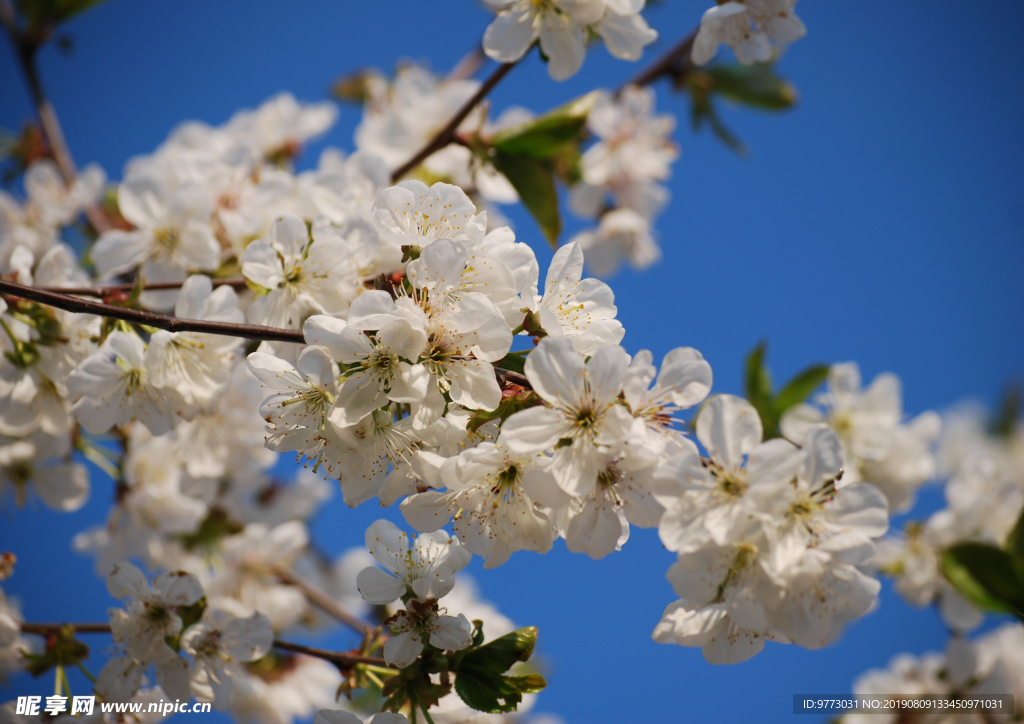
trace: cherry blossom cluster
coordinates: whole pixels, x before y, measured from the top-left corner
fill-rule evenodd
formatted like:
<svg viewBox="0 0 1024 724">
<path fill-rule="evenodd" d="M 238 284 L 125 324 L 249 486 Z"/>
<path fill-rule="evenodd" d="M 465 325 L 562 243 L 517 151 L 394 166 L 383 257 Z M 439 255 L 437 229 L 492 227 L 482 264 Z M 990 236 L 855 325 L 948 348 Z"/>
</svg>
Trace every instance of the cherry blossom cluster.
<svg viewBox="0 0 1024 724">
<path fill-rule="evenodd" d="M 782 52 L 787 45 L 803 37 L 806 33 L 806 28 L 793 10 L 797 0 L 731 0 L 712 7 L 703 14 L 699 30 L 693 43 L 692 58 L 697 65 L 704 65 L 714 57 L 720 45 L 728 45 L 738 61 L 746 65 L 769 62 L 774 54 Z"/>
<path fill-rule="evenodd" d="M 1015 419 L 1006 430 L 994 434 L 983 408 L 971 405 L 954 409 L 946 417 L 937 452 L 939 472 L 945 480 L 946 507 L 932 514 L 925 521 L 910 521 L 900 533 L 884 539 L 871 563 L 873 567 L 895 578 L 895 589 L 910 603 L 917 606 L 936 604 L 943 620 L 953 631 L 970 631 L 981 624 L 984 615 L 952 586 L 941 571 L 942 552 L 957 541 L 975 541 L 1002 546 L 1024 510 L 1024 425 Z"/>
<path fill-rule="evenodd" d="M 919 656 L 901 654 L 892 659 L 887 669 L 868 670 L 854 682 L 853 693 L 859 697 L 913 699 L 971 699 L 1010 695 L 1014 697 L 1016 710 L 990 711 L 932 711 L 927 716 L 927 721 L 942 724 L 1019 720 L 1021 708 L 1020 702 L 1024 692 L 1024 627 L 1019 624 L 1006 624 L 972 641 L 959 637 L 951 638 L 944 653 L 930 652 Z M 867 724 L 871 722 L 901 722 L 898 714 L 882 714 L 848 713 L 839 720 L 845 724 Z"/>
</svg>

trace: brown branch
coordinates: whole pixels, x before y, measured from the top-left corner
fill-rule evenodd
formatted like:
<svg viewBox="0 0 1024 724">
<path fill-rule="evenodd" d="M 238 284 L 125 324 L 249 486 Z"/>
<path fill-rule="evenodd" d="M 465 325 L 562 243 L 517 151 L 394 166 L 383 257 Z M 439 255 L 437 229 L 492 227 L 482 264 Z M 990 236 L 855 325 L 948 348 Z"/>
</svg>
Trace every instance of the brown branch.
<svg viewBox="0 0 1024 724">
<path fill-rule="evenodd" d="M 282 650 L 306 655 L 323 659 L 332 663 L 349 666 L 357 664 L 367 664 L 388 667 L 387 662 L 383 658 L 371 657 L 345 652 L 334 652 L 278 640 L 273 640 L 273 647 Z M 109 624 L 99 623 L 32 623 L 26 622 L 19 625 L 22 633 L 47 636 L 69 626 L 73 628 L 76 633 L 84 634 L 91 633 L 111 633 L 111 628 Z"/>
<path fill-rule="evenodd" d="M 42 303 L 67 311 L 101 316 L 149 326 L 173 332 L 192 332 L 239 337 L 247 339 L 304 343 L 304 337 L 301 330 L 282 329 L 256 325 L 238 324 L 177 318 L 169 315 L 132 309 L 85 300 L 62 293 L 47 291 L 26 286 L 0 279 L 0 294 Z"/>
<path fill-rule="evenodd" d="M 289 569 L 282 567 L 274 568 L 274 572 L 280 580 L 301 590 L 308 600 L 340 621 L 364 636 L 371 636 L 374 628 L 340 606 L 331 595 L 301 578 Z"/>
<path fill-rule="evenodd" d="M 345 652 L 334 652 L 293 643 L 275 640 L 273 644 L 274 648 L 315 657 L 337 664 L 348 666 L 356 664 L 368 664 L 387 668 L 388 664 L 383 658 L 371 657 Z"/>
<path fill-rule="evenodd" d="M 20 624 L 20 628 L 23 633 L 46 636 L 67 626 L 72 627 L 76 633 L 111 633 L 111 628 L 109 624 L 97 623 L 26 623 Z"/>
<path fill-rule="evenodd" d="M 631 79 L 622 84 L 616 91 L 616 95 L 620 95 L 625 88 L 631 85 L 641 86 L 650 84 L 664 76 L 671 76 L 678 87 L 692 68 L 691 52 L 694 41 L 699 30 L 699 25 L 681 39 L 676 45 L 664 54 L 652 64 Z"/>
<path fill-rule="evenodd" d="M 77 168 L 65 139 L 59 120 L 53 107 L 44 93 L 36 62 L 36 56 L 40 46 L 39 40 L 26 36 L 18 27 L 15 9 L 9 0 L 0 0 L 0 21 L 5 27 L 13 45 L 43 131 L 54 159 L 67 185 L 71 186 L 77 175 Z M 98 234 L 111 228 L 109 222 L 99 209 L 92 207 L 86 210 L 87 218 Z"/>
<path fill-rule="evenodd" d="M 133 283 L 108 285 L 93 287 L 34 287 L 38 290 L 68 295 L 89 296 L 100 298 L 104 298 L 119 292 L 130 292 L 135 288 Z M 234 279 L 211 279 L 212 287 L 230 286 L 235 289 L 242 290 L 247 288 L 246 280 L 242 278 Z M 145 291 L 155 291 L 180 289 L 185 282 L 163 282 L 144 284 L 142 288 Z"/>
<path fill-rule="evenodd" d="M 450 144 L 459 125 L 519 61 L 511 63 L 501 64 L 484 82 L 478 90 L 459 110 L 439 132 L 418 152 L 410 159 L 392 172 L 391 178 L 392 182 L 396 182 L 419 165 L 434 153 Z"/>
</svg>

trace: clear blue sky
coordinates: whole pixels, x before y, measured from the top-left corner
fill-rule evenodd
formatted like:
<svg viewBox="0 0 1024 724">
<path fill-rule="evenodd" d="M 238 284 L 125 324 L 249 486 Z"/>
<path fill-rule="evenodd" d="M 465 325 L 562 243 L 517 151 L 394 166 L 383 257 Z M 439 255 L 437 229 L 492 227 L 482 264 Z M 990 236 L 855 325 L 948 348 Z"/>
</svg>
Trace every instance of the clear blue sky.
<svg viewBox="0 0 1024 724">
<path fill-rule="evenodd" d="M 742 356 L 763 336 L 771 340 L 771 367 L 780 379 L 815 361 L 858 360 L 867 378 L 888 369 L 903 377 L 908 412 L 945 407 L 968 395 L 992 403 L 1006 379 L 1024 376 L 1024 136 L 1022 132 L 1024 6 L 1017 0 L 969 4 L 876 0 L 843 3 L 804 0 L 798 8 L 810 31 L 781 61 L 781 70 L 799 87 L 802 101 L 796 110 L 779 116 L 726 108 L 725 119 L 753 150 L 741 161 L 706 133 L 694 136 L 688 129 L 688 99 L 661 91 L 659 106 L 679 115 L 681 155 L 671 185 L 674 201 L 657 222 L 665 260 L 644 274 L 622 273 L 612 280 L 629 351 L 650 347 L 657 358 L 676 345 L 693 345 L 714 367 L 716 392 L 739 392 Z M 161 3 L 112 0 L 68 25 L 76 50 L 69 59 L 48 48 L 41 56 L 42 73 L 78 163 L 98 161 L 115 179 L 130 156 L 150 152 L 179 121 L 195 117 L 215 124 L 283 89 L 319 101 L 336 75 L 367 65 L 388 69 L 403 57 L 446 71 L 478 40 L 490 15 L 470 1 L 369 3 L 194 0 Z M 574 723 L 765 722 L 815 721 L 791 715 L 792 694 L 843 694 L 855 676 L 900 652 L 942 648 L 946 636 L 934 612 L 912 610 L 884 586 L 879 609 L 850 627 L 838 643 L 818 653 L 775 644 L 742 666 L 712 668 L 695 649 L 654 645 L 649 634 L 673 594 L 663 574 L 672 561 L 653 531 L 635 531 L 623 552 L 598 562 L 568 553 L 560 542 L 549 555 L 520 554 L 494 572 L 471 568 L 484 594 L 521 625 L 538 624 L 551 683 L 537 705 Z M 32 509 L 1 518 L 0 549 L 16 551 L 20 567 L 4 589 L 22 598 L 29 620 L 101 620 L 112 603 L 88 562 L 70 552 L 70 536 L 103 518 L 112 496 L 111 484 L 94 471 L 92 501 L 73 516 Z M 496 110 L 517 103 L 543 111 L 596 86 L 614 86 L 637 70 L 597 48 L 574 79 L 556 85 L 535 58 L 515 69 L 493 95 Z M 353 512 L 334 499 L 312 526 L 320 545 L 335 552 L 361 543 L 365 525 L 382 514 L 398 521 L 398 513 L 368 504 Z M 663 36 L 647 57 L 659 53 L 696 23 L 709 0 L 670 0 L 648 10 L 648 20 Z M 16 128 L 31 111 L 9 48 L 0 42 L 0 127 Z M 326 142 L 348 149 L 360 112 L 347 106 Z M 50 680 L 32 681 L 24 674 L 0 690 L 0 699 L 48 691 Z M 535 246 L 544 266 L 550 254 L 528 217 L 514 211 L 519 237 Z M 926 493 L 923 511 L 939 506 L 941 493 Z"/>
</svg>

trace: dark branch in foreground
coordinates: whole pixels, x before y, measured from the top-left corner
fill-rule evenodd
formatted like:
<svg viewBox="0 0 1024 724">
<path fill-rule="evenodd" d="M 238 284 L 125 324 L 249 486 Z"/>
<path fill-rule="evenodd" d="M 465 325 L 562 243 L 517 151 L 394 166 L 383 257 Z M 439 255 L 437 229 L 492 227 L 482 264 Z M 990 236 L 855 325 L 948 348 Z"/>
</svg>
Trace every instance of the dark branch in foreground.
<svg viewBox="0 0 1024 724">
<path fill-rule="evenodd" d="M 305 343 L 302 330 L 279 329 L 265 326 L 183 319 L 163 314 L 131 309 L 85 300 L 66 294 L 29 287 L 0 279 L 0 294 L 42 303 L 71 312 L 96 315 L 149 326 L 173 332 L 191 332 L 230 336 L 259 340 Z"/>
<path fill-rule="evenodd" d="M 345 652 L 334 652 L 278 640 L 274 640 L 273 647 L 285 651 L 302 654 L 322 659 L 341 666 L 351 666 L 357 664 L 366 664 L 384 667 L 388 666 L 383 658 L 371 657 Z M 111 633 L 110 624 L 95 623 L 31 623 L 21 623 L 20 628 L 23 633 L 47 636 L 69 626 L 74 629 L 75 633 Z"/>
<path fill-rule="evenodd" d="M 135 284 L 123 284 L 83 287 L 35 287 L 35 289 L 68 295 L 85 296 L 104 298 L 116 293 L 128 293 L 134 290 Z M 155 291 L 179 289 L 183 286 L 183 282 L 163 282 L 147 283 L 142 286 L 142 291 Z M 246 280 L 241 278 L 233 279 L 211 279 L 213 287 L 229 286 L 237 290 L 243 290 L 247 288 Z"/>
</svg>

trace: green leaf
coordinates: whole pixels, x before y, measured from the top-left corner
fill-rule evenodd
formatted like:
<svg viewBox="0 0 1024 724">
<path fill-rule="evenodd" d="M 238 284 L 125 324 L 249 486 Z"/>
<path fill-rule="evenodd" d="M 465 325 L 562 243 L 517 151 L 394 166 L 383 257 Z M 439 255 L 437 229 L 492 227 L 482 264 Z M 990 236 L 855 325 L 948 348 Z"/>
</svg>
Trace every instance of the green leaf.
<svg viewBox="0 0 1024 724">
<path fill-rule="evenodd" d="M 529 353 L 529 350 L 518 352 L 509 352 L 504 358 L 493 364 L 499 368 L 516 372 L 521 374 L 525 374 L 525 363 L 526 357 Z"/>
<path fill-rule="evenodd" d="M 17 4 L 28 25 L 29 34 L 37 34 L 48 26 L 62 23 L 106 0 L 20 0 Z"/>
<path fill-rule="evenodd" d="M 505 676 L 506 680 L 512 683 L 522 694 L 538 693 L 544 689 L 547 685 L 546 681 L 540 674 L 535 673 L 523 676 Z"/>
<path fill-rule="evenodd" d="M 512 632 L 470 652 L 463 657 L 460 666 L 460 671 L 462 665 L 479 666 L 486 668 L 496 673 L 504 673 L 516 662 L 527 661 L 532 654 L 539 630 L 535 627 L 527 627 Z"/>
<path fill-rule="evenodd" d="M 491 713 L 498 713 L 515 711 L 522 700 L 522 693 L 509 678 L 480 667 L 461 667 L 456 675 L 454 688 L 462 700 L 469 706 L 479 711 Z"/>
<path fill-rule="evenodd" d="M 1024 570 L 1024 508 L 1021 512 L 1015 525 L 1005 541 L 1004 548 L 1009 554 L 1015 558 L 1017 566 L 1019 570 Z"/>
<path fill-rule="evenodd" d="M 725 97 L 746 105 L 765 110 L 783 110 L 792 107 L 798 101 L 798 94 L 794 86 L 776 74 L 772 64 L 756 64 L 747 66 L 740 64 L 722 64 L 704 70 L 711 78 L 713 91 Z"/>
<path fill-rule="evenodd" d="M 762 340 L 749 354 L 746 361 L 745 386 L 747 400 L 757 409 L 764 423 L 766 417 L 771 417 L 772 407 L 772 384 L 770 375 L 765 365 L 765 355 L 768 344 Z"/>
<path fill-rule="evenodd" d="M 774 412 L 779 416 L 791 407 L 806 400 L 812 392 L 826 380 L 830 368 L 826 365 L 818 364 L 809 367 L 796 375 L 779 391 L 774 400 Z"/>
<path fill-rule="evenodd" d="M 492 160 L 496 169 L 507 177 L 519 195 L 522 202 L 537 222 L 553 248 L 557 248 L 557 240 L 561 230 L 561 222 L 558 205 L 558 197 L 552 170 L 548 166 L 536 159 L 497 151 Z"/>
<path fill-rule="evenodd" d="M 966 598 L 978 608 L 989 611 L 1014 613 L 1024 617 L 1024 578 L 1019 567 L 1008 553 L 992 545 L 974 542 L 962 542 L 949 547 L 942 554 L 941 565 L 943 573 L 949 582 Z"/>
<path fill-rule="evenodd" d="M 1011 384 L 1005 389 L 999 409 L 989 424 L 989 430 L 993 435 L 1005 438 L 1010 438 L 1017 426 L 1021 411 L 1024 389 L 1018 384 Z"/>
<path fill-rule="evenodd" d="M 491 145 L 500 152 L 537 159 L 547 159 L 558 153 L 566 146 L 579 139 L 589 114 L 600 95 L 597 90 L 539 117 L 505 130 L 497 132 L 491 139 Z"/>
</svg>

